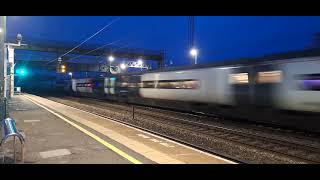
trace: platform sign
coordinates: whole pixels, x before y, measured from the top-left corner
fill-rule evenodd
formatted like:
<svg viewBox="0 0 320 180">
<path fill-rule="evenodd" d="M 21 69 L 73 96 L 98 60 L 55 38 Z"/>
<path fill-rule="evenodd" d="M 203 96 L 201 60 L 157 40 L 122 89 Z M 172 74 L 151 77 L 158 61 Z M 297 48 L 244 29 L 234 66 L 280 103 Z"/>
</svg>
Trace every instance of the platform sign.
<svg viewBox="0 0 320 180">
<path fill-rule="evenodd" d="M 108 71 L 108 66 L 106 65 L 100 65 L 99 67 L 99 71 L 104 72 L 108 72 L 107 69 Z"/>
<path fill-rule="evenodd" d="M 127 67 L 135 68 L 148 69 L 149 69 L 148 65 L 143 63 L 140 63 L 135 61 L 131 61 L 127 63 Z"/>
<path fill-rule="evenodd" d="M 110 66 L 110 73 L 113 74 L 117 74 L 121 72 L 119 67 L 117 66 Z"/>
</svg>

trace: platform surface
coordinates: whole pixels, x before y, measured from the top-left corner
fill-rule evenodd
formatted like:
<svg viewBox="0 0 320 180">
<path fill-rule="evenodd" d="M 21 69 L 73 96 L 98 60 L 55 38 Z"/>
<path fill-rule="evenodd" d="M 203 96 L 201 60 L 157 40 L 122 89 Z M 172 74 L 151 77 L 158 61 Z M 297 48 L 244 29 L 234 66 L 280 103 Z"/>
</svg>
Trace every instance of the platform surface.
<svg viewBox="0 0 320 180">
<path fill-rule="evenodd" d="M 17 122 L 17 128 L 25 134 L 26 138 L 26 150 L 25 163 L 64 163 L 79 164 L 87 163 L 120 164 L 130 164 L 135 163 L 151 164 L 155 163 L 166 164 L 229 164 L 233 162 L 224 159 L 195 149 L 126 125 L 80 110 L 34 95 L 26 94 L 14 96 L 9 105 L 10 116 Z"/>
</svg>

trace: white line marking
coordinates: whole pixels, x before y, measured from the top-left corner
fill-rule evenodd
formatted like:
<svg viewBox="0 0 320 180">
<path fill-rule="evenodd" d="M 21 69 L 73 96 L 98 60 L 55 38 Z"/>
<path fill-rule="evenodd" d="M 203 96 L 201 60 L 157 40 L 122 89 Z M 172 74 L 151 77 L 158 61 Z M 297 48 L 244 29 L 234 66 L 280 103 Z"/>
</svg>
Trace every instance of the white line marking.
<svg viewBox="0 0 320 180">
<path fill-rule="evenodd" d="M 150 141 L 157 143 L 162 142 L 158 140 L 153 138 L 154 139 L 150 139 Z"/>
<path fill-rule="evenodd" d="M 150 137 L 143 134 L 137 134 L 137 136 L 147 139 L 148 139 L 153 142 L 158 143 L 161 145 L 168 147 L 174 147 L 174 146 L 167 144 L 169 143 L 163 142 L 154 138 L 150 139 Z"/>
<path fill-rule="evenodd" d="M 170 147 L 170 148 L 175 146 L 170 145 L 167 143 L 158 143 L 166 147 Z"/>
<path fill-rule="evenodd" d="M 24 120 L 25 123 L 38 122 L 40 122 L 40 120 Z"/>
<path fill-rule="evenodd" d="M 40 156 L 45 159 L 48 158 L 57 157 L 62 156 L 69 155 L 72 153 L 67 149 L 59 149 L 55 150 L 48 151 L 42 152 L 40 152 Z"/>
<path fill-rule="evenodd" d="M 142 134 L 137 134 L 137 136 L 139 136 L 143 138 L 147 138 L 145 139 L 151 138 Z"/>
</svg>

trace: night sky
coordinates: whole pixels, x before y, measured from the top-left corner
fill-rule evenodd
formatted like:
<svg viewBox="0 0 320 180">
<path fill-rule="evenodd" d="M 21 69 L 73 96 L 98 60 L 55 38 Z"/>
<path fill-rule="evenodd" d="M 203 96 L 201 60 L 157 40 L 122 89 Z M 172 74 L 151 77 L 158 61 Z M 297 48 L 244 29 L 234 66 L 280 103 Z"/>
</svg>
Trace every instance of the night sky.
<svg viewBox="0 0 320 180">
<path fill-rule="evenodd" d="M 254 57 L 279 52 L 303 49 L 312 45 L 315 33 L 320 31 L 320 17 L 271 16 L 214 16 L 210 17 L 202 16 L 195 16 L 195 34 L 196 46 L 199 50 L 199 55 L 198 59 L 199 63 L 205 63 L 220 60 L 232 59 L 244 57 Z M 166 64 L 181 65 L 189 63 L 188 59 L 187 24 L 188 26 L 187 16 L 120 16 L 120 19 L 100 34 L 87 43 L 103 45 L 107 43 L 119 40 L 118 45 L 128 44 L 128 47 L 156 50 L 164 49 L 166 52 Z M 7 20 L 7 25 L 8 37 L 15 37 L 16 33 L 21 33 L 25 39 L 29 39 L 43 41 L 50 41 L 81 42 L 117 17 L 103 16 L 25 16 L 9 16 Z"/>
</svg>

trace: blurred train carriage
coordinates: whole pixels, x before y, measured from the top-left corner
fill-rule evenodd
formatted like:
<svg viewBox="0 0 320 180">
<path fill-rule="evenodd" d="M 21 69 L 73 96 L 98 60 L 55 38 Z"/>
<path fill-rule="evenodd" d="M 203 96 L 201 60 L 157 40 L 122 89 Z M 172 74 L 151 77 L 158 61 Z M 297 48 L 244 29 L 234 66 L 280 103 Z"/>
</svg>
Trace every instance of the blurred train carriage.
<svg viewBox="0 0 320 180">
<path fill-rule="evenodd" d="M 171 108 L 187 111 L 195 111 L 210 114 L 218 114 L 241 119 L 279 124 L 306 130 L 316 131 L 320 130 L 319 116 L 320 108 L 320 56 L 312 56 L 310 57 L 273 59 L 269 59 L 253 62 L 253 61 L 218 63 L 207 65 L 201 65 L 162 70 L 151 71 L 141 74 L 126 74 L 114 75 L 98 79 L 72 79 L 72 89 L 76 94 L 123 101 L 148 105 Z"/>
<path fill-rule="evenodd" d="M 117 100 L 127 100 L 131 97 L 137 97 L 139 94 L 139 89 L 141 86 L 140 75 L 113 75 L 108 77 L 88 78 L 76 79 L 72 79 L 72 89 L 75 94 L 82 96 L 96 97 Z"/>
</svg>

